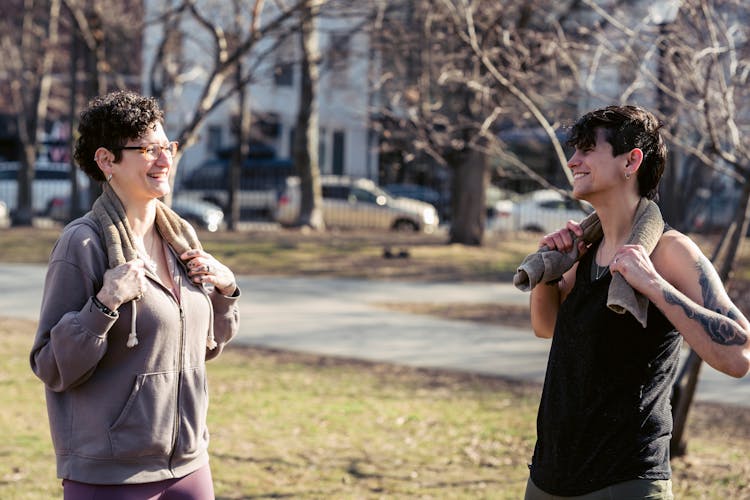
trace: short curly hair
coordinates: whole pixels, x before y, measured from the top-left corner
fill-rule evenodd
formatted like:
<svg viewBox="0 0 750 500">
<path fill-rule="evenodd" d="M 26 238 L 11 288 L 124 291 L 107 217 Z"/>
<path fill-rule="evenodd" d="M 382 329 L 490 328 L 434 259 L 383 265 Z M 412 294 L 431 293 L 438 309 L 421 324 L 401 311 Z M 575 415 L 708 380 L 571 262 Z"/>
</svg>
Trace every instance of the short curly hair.
<svg viewBox="0 0 750 500">
<path fill-rule="evenodd" d="M 604 129 L 606 141 L 612 145 L 614 157 L 636 148 L 642 149 L 643 160 L 637 174 L 639 195 L 654 200 L 658 193 L 658 185 L 664 171 L 667 153 L 667 147 L 659 131 L 663 124 L 649 111 L 641 107 L 629 105 L 622 106 L 609 106 L 586 113 L 573 126 L 567 144 L 572 147 L 583 149 L 596 145 L 596 128 Z"/>
<path fill-rule="evenodd" d="M 101 147 L 110 149 L 115 157 L 115 164 L 122 159 L 122 151 L 117 148 L 125 145 L 128 140 L 136 139 L 144 135 L 148 128 L 164 121 L 164 114 L 155 98 L 143 96 L 130 90 L 119 90 L 93 99 L 85 110 L 81 112 L 78 130 L 79 136 L 75 144 L 74 159 L 83 171 L 94 180 L 104 182 L 105 176 L 98 166 L 94 158 L 96 150 Z"/>
</svg>

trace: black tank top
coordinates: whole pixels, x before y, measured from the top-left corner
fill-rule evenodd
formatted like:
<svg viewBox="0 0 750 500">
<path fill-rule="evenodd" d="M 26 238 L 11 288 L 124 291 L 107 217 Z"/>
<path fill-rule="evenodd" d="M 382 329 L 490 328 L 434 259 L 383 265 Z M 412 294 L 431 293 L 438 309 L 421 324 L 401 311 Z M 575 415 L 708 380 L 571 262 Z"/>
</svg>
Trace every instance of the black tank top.
<svg viewBox="0 0 750 500">
<path fill-rule="evenodd" d="M 530 470 L 533 482 L 547 493 L 564 496 L 582 495 L 622 481 L 637 479 L 661 480 L 670 478 L 669 449 L 672 427 L 670 395 L 677 368 L 682 339 L 673 326 L 653 304 L 649 304 L 647 328 L 643 328 L 631 314 L 618 314 L 607 308 L 606 303 L 611 276 L 609 272 L 592 282 L 591 263 L 597 249 L 594 245 L 578 264 L 574 288 L 560 307 L 554 332 L 537 420 L 537 441 Z"/>
</svg>

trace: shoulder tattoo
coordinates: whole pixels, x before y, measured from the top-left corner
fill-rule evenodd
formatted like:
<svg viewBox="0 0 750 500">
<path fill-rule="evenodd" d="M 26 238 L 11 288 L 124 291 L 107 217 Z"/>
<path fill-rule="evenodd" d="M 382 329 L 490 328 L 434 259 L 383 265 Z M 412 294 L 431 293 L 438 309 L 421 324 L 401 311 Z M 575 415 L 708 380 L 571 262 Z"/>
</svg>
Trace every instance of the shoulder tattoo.
<svg viewBox="0 0 750 500">
<path fill-rule="evenodd" d="M 701 324 L 706 332 L 714 342 L 723 345 L 744 345 L 747 341 L 747 336 L 737 328 L 737 324 L 733 320 L 739 319 L 739 311 L 735 306 L 723 307 L 719 304 L 719 297 L 715 291 L 723 289 L 723 285 L 719 279 L 710 262 L 705 256 L 701 256 L 696 264 L 704 307 L 717 314 L 707 314 L 703 312 L 693 304 L 688 304 L 681 295 L 677 295 L 666 289 L 664 291 L 664 298 L 668 303 L 678 305 L 682 308 L 687 317 L 695 320 Z"/>
</svg>

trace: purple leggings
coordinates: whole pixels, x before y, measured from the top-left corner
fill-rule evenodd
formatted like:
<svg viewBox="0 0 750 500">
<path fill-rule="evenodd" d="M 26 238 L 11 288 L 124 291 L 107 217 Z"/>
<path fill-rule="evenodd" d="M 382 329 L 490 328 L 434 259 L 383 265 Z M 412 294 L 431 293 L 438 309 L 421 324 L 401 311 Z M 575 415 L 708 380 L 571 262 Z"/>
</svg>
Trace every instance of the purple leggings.
<svg viewBox="0 0 750 500">
<path fill-rule="evenodd" d="M 211 500 L 215 499 L 211 472 L 208 464 L 185 477 L 140 484 L 100 485 L 63 480 L 64 500 Z"/>
</svg>

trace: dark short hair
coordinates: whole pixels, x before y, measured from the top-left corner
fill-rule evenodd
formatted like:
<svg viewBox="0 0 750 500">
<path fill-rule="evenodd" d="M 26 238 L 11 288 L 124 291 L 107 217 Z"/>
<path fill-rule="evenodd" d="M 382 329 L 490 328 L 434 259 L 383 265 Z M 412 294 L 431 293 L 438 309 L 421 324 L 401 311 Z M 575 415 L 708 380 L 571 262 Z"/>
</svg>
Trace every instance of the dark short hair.
<svg viewBox="0 0 750 500">
<path fill-rule="evenodd" d="M 73 158 L 83 171 L 92 179 L 104 182 L 105 178 L 93 157 L 99 146 L 111 149 L 115 157 L 115 162 L 122 160 L 122 151 L 116 148 L 126 145 L 128 140 L 136 139 L 144 135 L 148 128 L 158 123 L 163 123 L 163 113 L 155 99 L 127 90 L 121 90 L 94 98 L 80 115 L 80 122 L 78 128 L 79 137 L 76 141 Z"/>
<path fill-rule="evenodd" d="M 644 157 L 637 174 L 639 194 L 649 199 L 655 199 L 658 192 L 658 185 L 665 168 L 667 149 L 659 130 L 663 125 L 652 113 L 638 106 L 626 105 L 622 106 L 609 106 L 586 113 L 573 125 L 567 145 L 580 149 L 596 146 L 596 129 L 603 129 L 605 138 L 612 147 L 615 156 L 625 153 L 635 148 L 641 149 Z"/>
</svg>

